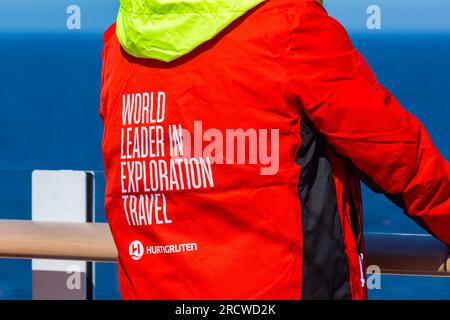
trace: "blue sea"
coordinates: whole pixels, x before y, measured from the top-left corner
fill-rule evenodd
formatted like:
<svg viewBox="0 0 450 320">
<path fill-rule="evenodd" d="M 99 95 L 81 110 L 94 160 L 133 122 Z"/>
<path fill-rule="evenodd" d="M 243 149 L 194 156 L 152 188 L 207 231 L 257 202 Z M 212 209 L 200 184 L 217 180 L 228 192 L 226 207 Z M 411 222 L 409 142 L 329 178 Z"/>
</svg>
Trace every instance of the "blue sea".
<svg viewBox="0 0 450 320">
<path fill-rule="evenodd" d="M 92 170 L 96 171 L 96 221 L 105 221 L 103 206 L 104 175 L 102 171 L 101 146 L 102 125 L 99 115 L 99 99 L 102 38 L 101 34 L 64 33 L 60 34 L 0 34 L 0 219 L 31 219 L 31 170 L 36 169 L 59 169 Z M 393 92 L 404 106 L 419 118 L 427 127 L 436 144 L 446 157 L 450 160 L 450 34 L 368 35 L 352 35 L 353 43 L 367 58 L 381 82 Z M 370 290 L 370 299 L 450 299 L 450 278 L 382 276 L 382 290 Z M 367 232 L 399 232 L 424 233 L 397 208 L 379 195 L 365 189 L 365 227 Z M 27 260 L 0 260 L 0 299 L 31 299 L 31 262 Z M 115 264 L 96 264 L 95 299 L 118 299 L 117 269 Z"/>
</svg>

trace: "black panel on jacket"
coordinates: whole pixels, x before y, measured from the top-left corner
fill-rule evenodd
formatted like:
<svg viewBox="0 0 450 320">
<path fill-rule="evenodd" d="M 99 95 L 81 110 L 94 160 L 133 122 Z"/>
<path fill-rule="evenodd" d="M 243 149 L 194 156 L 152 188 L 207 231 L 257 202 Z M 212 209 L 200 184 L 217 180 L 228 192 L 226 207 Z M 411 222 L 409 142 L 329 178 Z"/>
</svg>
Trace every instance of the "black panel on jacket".
<svg viewBox="0 0 450 320">
<path fill-rule="evenodd" d="M 326 156 L 327 141 L 320 135 L 307 118 L 303 115 L 301 127 L 302 145 L 297 157 L 297 162 L 302 168 L 299 184 L 299 192 L 302 208 L 303 236 L 304 245 L 303 258 L 303 276 L 302 299 L 351 299 L 351 292 L 349 280 L 349 272 L 348 259 L 345 251 L 343 234 L 337 205 L 335 184 L 331 165 Z"/>
</svg>

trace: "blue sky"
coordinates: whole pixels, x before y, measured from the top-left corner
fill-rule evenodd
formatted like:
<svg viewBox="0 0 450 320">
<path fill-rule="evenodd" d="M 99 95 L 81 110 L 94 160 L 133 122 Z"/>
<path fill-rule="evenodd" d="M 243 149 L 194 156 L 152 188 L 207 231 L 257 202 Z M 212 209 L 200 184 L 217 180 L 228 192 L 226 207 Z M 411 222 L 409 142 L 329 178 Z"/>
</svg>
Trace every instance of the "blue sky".
<svg viewBox="0 0 450 320">
<path fill-rule="evenodd" d="M 339 19 L 350 32 L 450 32 L 450 0 L 445 0 L 324 0 L 330 14 Z M 114 21 L 118 6 L 119 0 L 0 0 L 0 32 L 67 32 L 66 23 L 67 16 L 66 9 L 69 5 L 74 4 L 80 6 L 82 15 L 81 19 L 82 25 L 82 32 L 101 32 Z M 366 24 L 367 15 L 366 10 L 369 5 L 377 5 L 381 8 L 382 18 L 382 31 L 368 31 Z"/>
<path fill-rule="evenodd" d="M 371 5 L 379 5 L 382 15 L 382 32 L 450 32 L 450 0 L 347 0 L 324 0 L 329 13 L 339 19 L 350 32 L 367 32 L 366 23 L 367 17 L 366 10 Z"/>
</svg>

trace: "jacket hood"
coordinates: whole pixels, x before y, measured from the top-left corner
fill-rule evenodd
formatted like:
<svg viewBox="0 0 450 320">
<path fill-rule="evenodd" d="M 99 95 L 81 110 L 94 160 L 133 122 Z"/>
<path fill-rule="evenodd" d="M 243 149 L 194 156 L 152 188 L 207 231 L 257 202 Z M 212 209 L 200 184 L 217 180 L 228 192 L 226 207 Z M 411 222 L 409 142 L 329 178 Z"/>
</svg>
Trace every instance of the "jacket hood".
<svg viewBox="0 0 450 320">
<path fill-rule="evenodd" d="M 116 26 L 116 34 L 124 50 L 131 55 L 140 58 L 149 58 L 169 62 L 178 58 L 190 52 L 205 42 L 213 38 L 230 24 L 248 11 L 266 0 L 121 0 Z"/>
</svg>

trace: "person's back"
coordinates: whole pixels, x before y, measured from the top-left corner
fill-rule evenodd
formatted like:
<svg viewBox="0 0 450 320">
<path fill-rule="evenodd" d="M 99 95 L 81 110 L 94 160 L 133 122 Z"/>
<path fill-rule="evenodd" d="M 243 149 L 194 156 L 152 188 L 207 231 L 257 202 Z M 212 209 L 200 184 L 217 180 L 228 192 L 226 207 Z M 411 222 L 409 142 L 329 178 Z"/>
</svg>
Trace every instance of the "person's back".
<svg viewBox="0 0 450 320">
<path fill-rule="evenodd" d="M 366 299 L 360 177 L 386 194 L 440 239 L 450 244 L 450 165 L 438 152 L 420 123 L 403 109 L 394 98 L 378 84 L 369 66 L 352 45 L 344 29 L 314 0 L 224 1 L 172 1 L 139 0 L 123 2 L 117 23 L 105 33 L 104 64 L 102 77 L 101 112 L 105 125 L 103 149 L 107 178 L 106 211 L 119 253 L 120 280 L 123 299 Z"/>
</svg>

